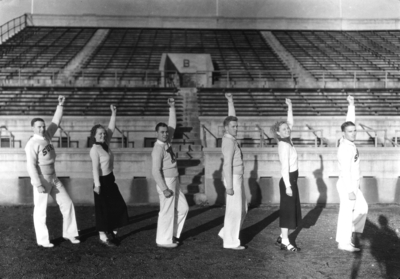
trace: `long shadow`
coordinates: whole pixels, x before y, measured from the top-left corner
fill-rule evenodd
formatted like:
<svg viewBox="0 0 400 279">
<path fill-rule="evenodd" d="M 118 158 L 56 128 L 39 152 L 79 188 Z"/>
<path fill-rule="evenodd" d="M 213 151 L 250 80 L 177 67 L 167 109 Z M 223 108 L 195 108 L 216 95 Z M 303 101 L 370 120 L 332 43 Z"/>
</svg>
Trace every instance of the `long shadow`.
<svg viewBox="0 0 400 279">
<path fill-rule="evenodd" d="M 121 241 L 129 237 L 130 236 L 141 232 L 144 231 L 155 229 L 157 228 L 157 222 L 156 222 L 143 227 L 132 231 L 124 235 L 119 237 L 120 241 Z M 215 207 L 206 207 L 193 210 L 189 211 L 188 215 L 186 219 L 187 220 L 203 213 Z M 182 241 L 184 239 L 183 237 L 184 233 L 182 233 L 181 237 Z M 155 213 L 157 213 L 156 216 L 158 213 L 158 211 Z"/>
<path fill-rule="evenodd" d="M 395 231 L 389 226 L 389 221 L 386 216 L 380 215 L 378 219 L 379 226 L 373 223 L 368 219 L 367 219 L 364 231 L 361 237 L 361 240 L 368 240 L 370 243 L 370 250 L 371 254 L 376 260 L 380 269 L 382 275 L 386 275 L 386 278 L 398 278 L 400 275 L 400 266 L 399 262 L 400 256 L 400 239 L 397 235 Z M 357 274 L 359 271 L 355 268 L 353 273 Z"/>
<path fill-rule="evenodd" d="M 241 231 L 241 241 L 242 245 L 245 245 L 252 241 L 254 237 L 276 220 L 279 218 L 279 210 L 277 210 L 262 220 L 246 228 Z"/>
<path fill-rule="evenodd" d="M 129 217 L 129 221 L 128 225 L 142 221 L 153 217 L 158 215 L 158 210 L 155 210 L 141 214 Z M 82 230 L 80 230 L 79 235 L 80 233 L 79 239 L 83 242 L 90 237 L 96 236 L 98 235 L 98 231 L 97 231 L 95 226 Z M 53 241 L 56 245 L 56 241 L 60 239 L 56 239 Z M 60 241 L 62 242 L 63 240 L 61 237 Z"/>
<path fill-rule="evenodd" d="M 250 205 L 252 207 L 258 207 L 261 203 L 262 199 L 262 195 L 260 186 L 258 182 L 258 157 L 256 154 L 254 157 L 254 169 L 250 172 L 250 176 L 248 180 L 248 183 L 250 191 L 251 196 Z"/>
<path fill-rule="evenodd" d="M 315 170 L 313 173 L 314 177 L 315 177 L 319 195 L 316 206 L 308 212 L 301 222 L 299 226 L 291 233 L 289 237 L 291 242 L 295 243 L 296 238 L 303 228 L 309 229 L 311 226 L 315 226 L 323 210 L 326 206 L 327 200 L 327 187 L 323 179 L 323 172 L 324 168 L 323 163 L 323 158 L 320 154 L 320 168 Z"/>
<path fill-rule="evenodd" d="M 220 216 L 208 222 L 190 230 L 186 231 L 181 235 L 180 239 L 183 240 L 190 238 L 205 232 L 223 224 L 224 222 L 224 217 L 226 216 Z"/>
<path fill-rule="evenodd" d="M 213 182 L 217 195 L 215 203 L 217 205 L 221 205 L 225 204 L 225 188 L 222 177 L 223 177 L 222 172 L 223 174 L 223 165 L 224 161 L 221 157 L 221 161 L 220 168 L 217 170 L 212 174 L 213 178 Z"/>
</svg>

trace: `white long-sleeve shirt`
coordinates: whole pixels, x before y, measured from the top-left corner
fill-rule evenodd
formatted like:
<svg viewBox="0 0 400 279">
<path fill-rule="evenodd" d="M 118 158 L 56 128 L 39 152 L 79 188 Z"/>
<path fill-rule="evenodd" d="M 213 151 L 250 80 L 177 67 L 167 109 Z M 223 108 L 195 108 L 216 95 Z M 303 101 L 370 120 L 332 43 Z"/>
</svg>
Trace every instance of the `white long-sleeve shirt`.
<svg viewBox="0 0 400 279">
<path fill-rule="evenodd" d="M 31 184 L 36 187 L 41 186 L 40 175 L 50 175 L 55 174 L 55 169 L 54 164 L 56 159 L 56 155 L 55 150 L 51 142 L 52 138 L 58 129 L 62 117 L 63 111 L 63 106 L 58 106 L 55 114 L 53 118 L 52 122 L 47 128 L 45 133 L 43 137 L 39 135 L 35 134 L 29 139 L 25 147 L 25 150 L 27 158 L 27 170 L 29 175 L 31 179 Z"/>
<path fill-rule="evenodd" d="M 165 143 L 159 140 L 157 140 L 153 147 L 152 156 L 152 173 L 155 181 L 162 191 L 166 190 L 168 188 L 165 182 L 164 177 L 175 177 L 179 175 L 177 166 L 177 162 L 176 157 L 172 149 L 171 143 L 172 141 L 176 126 L 176 111 L 175 107 L 170 107 L 169 118 L 168 126 L 169 138 Z"/>
<path fill-rule="evenodd" d="M 100 176 L 105 176 L 109 174 L 113 171 L 114 155 L 109 146 L 108 152 L 104 150 L 101 145 L 93 144 L 93 145 L 90 151 L 90 156 L 92 161 L 92 165 L 94 182 L 95 186 L 97 187 L 101 186 L 100 181 Z M 106 141 L 107 145 L 109 145 L 113 134 L 112 130 L 108 128 L 107 131 L 107 137 Z"/>
<path fill-rule="evenodd" d="M 342 137 L 338 150 L 338 160 L 339 168 L 340 172 L 339 177 L 341 183 L 339 184 L 341 188 L 349 193 L 354 192 L 359 188 L 360 178 L 360 161 L 358 149 L 354 143 Z M 349 106 L 346 121 L 350 121 L 355 123 L 355 106 Z"/>
<path fill-rule="evenodd" d="M 281 165 L 281 174 L 286 188 L 291 186 L 289 177 L 289 173 L 298 170 L 298 157 L 297 152 L 293 145 L 282 141 L 278 141 L 278 150 L 279 158 Z M 291 105 L 288 109 L 287 123 L 290 129 L 292 129 L 294 122 L 292 108 Z"/>
</svg>

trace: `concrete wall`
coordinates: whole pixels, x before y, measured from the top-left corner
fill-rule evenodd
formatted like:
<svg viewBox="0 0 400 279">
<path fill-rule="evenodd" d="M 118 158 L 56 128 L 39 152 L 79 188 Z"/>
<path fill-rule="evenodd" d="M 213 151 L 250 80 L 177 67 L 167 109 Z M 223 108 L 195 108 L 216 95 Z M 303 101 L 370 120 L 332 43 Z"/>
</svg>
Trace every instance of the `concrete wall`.
<svg viewBox="0 0 400 279">
<path fill-rule="evenodd" d="M 336 183 L 338 179 L 337 148 L 297 148 L 299 159 L 299 178 L 298 182 L 301 203 L 338 203 L 339 199 L 336 188 Z M 359 149 L 361 161 L 361 189 L 368 203 L 400 203 L 400 181 L 399 177 L 400 171 L 400 149 L 394 148 L 378 149 L 372 148 Z M 275 204 L 279 203 L 279 181 L 281 177 L 279 160 L 276 148 L 243 148 L 243 154 L 245 167 L 244 182 L 247 200 L 251 203 Z M 205 179 L 205 191 L 209 204 L 224 203 L 225 199 L 225 189 L 222 181 L 222 156 L 220 148 L 205 148 L 204 153 Z"/>
<path fill-rule="evenodd" d="M 112 149 L 115 155 L 114 174 L 121 193 L 127 204 L 154 204 L 158 203 L 158 195 L 156 191 L 156 186 L 151 174 L 151 148 L 146 149 Z M 91 163 L 89 153 L 89 149 L 70 149 L 60 148 L 56 150 L 57 154 L 56 173 L 65 186 L 75 204 L 93 204 L 93 183 Z M 33 204 L 33 189 L 30 183 L 29 175 L 26 170 L 26 156 L 23 149 L 13 149 L 5 148 L 0 150 L 1 163 L 0 164 L 1 175 L 0 186 L 0 205 L 15 204 Z M 50 198 L 50 203 L 54 203 Z"/>
<path fill-rule="evenodd" d="M 83 27 L 104 27 L 108 28 L 117 27 L 121 27 L 164 28 L 173 28 L 198 29 L 202 28 L 213 29 L 248 29 L 271 30 L 398 30 L 400 27 L 400 19 L 395 18 L 391 19 L 330 19 L 308 18 L 264 18 L 226 17 L 204 16 L 153 16 L 149 15 L 141 16 L 115 16 L 88 14 L 84 15 L 64 15 L 34 14 L 28 23 L 35 26 L 60 26 Z"/>
</svg>

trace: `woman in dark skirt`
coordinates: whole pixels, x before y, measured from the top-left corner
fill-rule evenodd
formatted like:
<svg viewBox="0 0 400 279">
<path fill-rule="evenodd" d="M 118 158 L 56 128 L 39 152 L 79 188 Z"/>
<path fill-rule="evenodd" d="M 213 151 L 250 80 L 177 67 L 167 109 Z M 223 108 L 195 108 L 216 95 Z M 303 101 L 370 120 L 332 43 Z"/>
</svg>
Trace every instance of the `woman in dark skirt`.
<svg viewBox="0 0 400 279">
<path fill-rule="evenodd" d="M 127 207 L 115 181 L 113 170 L 114 156 L 109 147 L 109 144 L 115 129 L 116 115 L 116 107 L 111 105 L 112 114 L 108 128 L 106 129 L 101 125 L 95 125 L 92 129 L 90 138 L 92 145 L 90 152 L 90 156 L 92 161 L 94 184 L 94 195 L 96 222 L 96 228 L 99 232 L 100 241 L 107 246 L 116 246 L 116 229 L 128 224 L 128 216 Z"/>
<path fill-rule="evenodd" d="M 291 130 L 293 126 L 293 117 L 292 104 L 290 99 L 286 99 L 286 103 L 288 106 L 288 116 L 287 121 L 280 121 L 270 128 L 278 140 L 278 146 L 279 158 L 281 165 L 281 171 L 282 177 L 279 183 L 280 195 L 280 220 L 279 224 L 281 229 L 281 234 L 276 241 L 282 250 L 285 250 L 295 252 L 301 249 L 291 244 L 288 237 L 290 228 L 292 231 L 299 226 L 302 219 L 299 194 L 297 183 L 298 175 L 298 156 L 291 140 Z"/>
</svg>

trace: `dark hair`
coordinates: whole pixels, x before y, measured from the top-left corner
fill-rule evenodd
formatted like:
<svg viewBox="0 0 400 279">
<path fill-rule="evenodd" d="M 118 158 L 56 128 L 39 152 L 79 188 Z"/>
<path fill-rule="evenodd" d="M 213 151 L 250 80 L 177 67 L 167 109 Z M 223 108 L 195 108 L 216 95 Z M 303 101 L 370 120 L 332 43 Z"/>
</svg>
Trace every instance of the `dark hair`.
<svg viewBox="0 0 400 279">
<path fill-rule="evenodd" d="M 342 133 L 343 132 L 344 132 L 346 127 L 351 126 L 356 126 L 353 122 L 349 121 L 344 122 L 341 126 Z"/>
<path fill-rule="evenodd" d="M 155 131 L 158 132 L 159 128 L 162 127 L 168 128 L 168 125 L 164 123 L 161 122 L 157 124 L 155 128 Z"/>
<path fill-rule="evenodd" d="M 97 129 L 101 128 L 104 129 L 105 133 L 106 133 L 106 137 L 108 137 L 107 131 L 102 125 L 98 124 L 94 126 L 93 126 L 91 130 L 90 135 L 89 146 L 91 147 L 96 142 L 95 137 L 97 130 Z"/>
<path fill-rule="evenodd" d="M 238 118 L 234 116 L 228 116 L 228 118 L 227 116 L 223 122 L 223 126 L 225 127 L 230 125 L 228 124 L 233 121 L 238 121 Z"/>
<path fill-rule="evenodd" d="M 272 134 L 273 134 L 276 139 L 281 137 L 276 133 L 279 132 L 279 129 L 281 125 L 286 124 L 289 126 L 288 122 L 286 121 L 280 121 L 276 122 L 273 126 L 271 126 L 270 130 Z"/>
<path fill-rule="evenodd" d="M 44 123 L 45 121 L 41 118 L 33 118 L 31 121 L 31 127 L 33 127 L 35 123 L 36 122 L 40 121 Z"/>
</svg>

